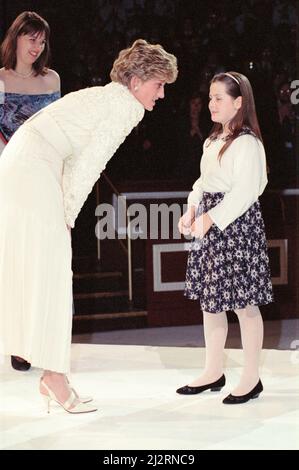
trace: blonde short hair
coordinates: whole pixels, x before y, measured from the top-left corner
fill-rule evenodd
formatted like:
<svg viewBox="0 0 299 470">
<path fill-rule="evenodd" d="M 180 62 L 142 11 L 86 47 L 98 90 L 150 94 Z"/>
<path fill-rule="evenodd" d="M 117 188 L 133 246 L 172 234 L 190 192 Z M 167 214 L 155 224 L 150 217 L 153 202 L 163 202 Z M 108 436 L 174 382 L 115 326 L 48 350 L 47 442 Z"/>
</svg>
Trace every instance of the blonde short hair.
<svg viewBox="0 0 299 470">
<path fill-rule="evenodd" d="M 155 78 L 160 79 L 168 83 L 172 83 L 176 80 L 178 72 L 177 65 L 177 60 L 175 56 L 166 52 L 160 44 L 151 44 L 142 39 L 137 39 L 130 48 L 125 49 L 120 52 L 118 57 L 115 61 L 112 69 L 110 73 L 111 80 L 122 84 L 129 87 L 132 76 L 136 76 L 143 81 Z"/>
</svg>

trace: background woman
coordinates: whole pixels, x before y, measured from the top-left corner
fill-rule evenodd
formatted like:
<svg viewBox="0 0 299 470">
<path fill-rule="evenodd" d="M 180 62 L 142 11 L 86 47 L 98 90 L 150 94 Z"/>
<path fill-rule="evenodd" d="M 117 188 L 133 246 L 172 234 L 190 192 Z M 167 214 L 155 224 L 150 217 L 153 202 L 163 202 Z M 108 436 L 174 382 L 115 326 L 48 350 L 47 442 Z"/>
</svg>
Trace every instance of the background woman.
<svg viewBox="0 0 299 470">
<path fill-rule="evenodd" d="M 60 81 L 59 76 L 55 71 L 48 68 L 50 56 L 50 50 L 49 41 L 50 31 L 48 23 L 35 12 L 25 11 L 19 15 L 11 25 L 1 46 L 1 57 L 3 66 L 0 70 L 0 155 L 5 146 L 19 126 L 35 113 L 60 97 Z M 11 363 L 14 368 L 22 371 L 30 369 L 30 363 L 17 356 L 11 356 Z M 15 324 L 16 328 L 21 326 Z"/>
</svg>

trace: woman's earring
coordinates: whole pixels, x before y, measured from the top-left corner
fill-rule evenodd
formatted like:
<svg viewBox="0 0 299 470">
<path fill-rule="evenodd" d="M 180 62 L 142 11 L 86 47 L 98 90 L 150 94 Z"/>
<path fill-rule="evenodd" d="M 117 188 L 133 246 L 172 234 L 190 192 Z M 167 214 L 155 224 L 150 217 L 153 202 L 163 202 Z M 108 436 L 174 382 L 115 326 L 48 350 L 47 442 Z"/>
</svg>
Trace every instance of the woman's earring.
<svg viewBox="0 0 299 470">
<path fill-rule="evenodd" d="M 135 92 L 139 91 L 138 90 L 138 86 L 135 86 L 134 89 Z"/>
</svg>

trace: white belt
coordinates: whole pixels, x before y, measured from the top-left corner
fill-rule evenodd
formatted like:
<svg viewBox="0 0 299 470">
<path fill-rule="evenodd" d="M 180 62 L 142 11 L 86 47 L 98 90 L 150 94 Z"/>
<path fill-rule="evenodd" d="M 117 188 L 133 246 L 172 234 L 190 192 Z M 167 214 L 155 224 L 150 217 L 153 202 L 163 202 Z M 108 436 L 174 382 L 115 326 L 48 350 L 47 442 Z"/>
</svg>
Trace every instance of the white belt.
<svg viewBox="0 0 299 470">
<path fill-rule="evenodd" d="M 43 110 L 40 110 L 27 120 L 24 124 L 25 126 L 29 124 L 33 128 L 49 143 L 50 143 L 61 156 L 64 160 L 68 156 L 72 154 L 72 147 L 68 139 L 64 133 L 54 119 L 48 113 Z"/>
</svg>

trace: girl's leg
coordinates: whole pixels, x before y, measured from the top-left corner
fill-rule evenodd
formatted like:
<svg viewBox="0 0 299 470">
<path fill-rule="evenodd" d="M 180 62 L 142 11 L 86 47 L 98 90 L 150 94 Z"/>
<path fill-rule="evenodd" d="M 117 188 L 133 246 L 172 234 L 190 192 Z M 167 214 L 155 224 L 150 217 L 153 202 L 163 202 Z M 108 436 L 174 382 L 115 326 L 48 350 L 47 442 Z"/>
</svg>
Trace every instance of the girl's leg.
<svg viewBox="0 0 299 470">
<path fill-rule="evenodd" d="M 219 379 L 223 373 L 223 356 L 226 339 L 227 338 L 228 326 L 226 312 L 214 313 L 203 312 L 203 320 L 205 344 L 205 367 L 201 376 L 189 385 L 193 387 L 199 386 L 211 383 Z"/>
<path fill-rule="evenodd" d="M 239 384 L 231 393 L 236 396 L 244 395 L 251 391 L 259 381 L 259 366 L 260 354 L 263 342 L 263 320 L 259 308 L 256 306 L 252 306 L 248 305 L 245 309 L 235 310 L 239 320 L 240 326 L 242 343 L 244 354 L 244 367 Z"/>
</svg>

